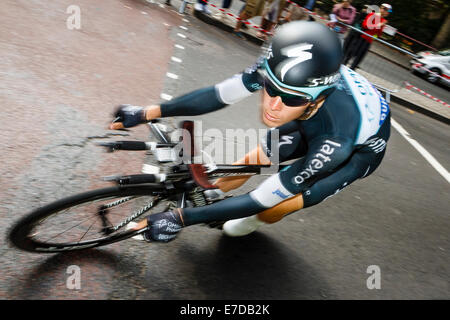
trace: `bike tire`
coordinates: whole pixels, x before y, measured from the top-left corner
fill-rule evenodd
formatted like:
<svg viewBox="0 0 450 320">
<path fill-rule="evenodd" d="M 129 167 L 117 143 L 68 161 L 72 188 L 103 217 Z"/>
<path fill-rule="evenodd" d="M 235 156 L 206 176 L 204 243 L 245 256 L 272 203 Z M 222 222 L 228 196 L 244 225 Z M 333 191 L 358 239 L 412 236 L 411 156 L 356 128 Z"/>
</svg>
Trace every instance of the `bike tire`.
<svg viewBox="0 0 450 320">
<path fill-rule="evenodd" d="M 137 196 L 154 196 L 164 194 L 166 188 L 161 184 L 145 184 L 147 185 L 123 186 L 118 186 L 94 190 L 67 197 L 48 204 L 33 211 L 18 221 L 13 227 L 9 233 L 8 238 L 15 247 L 25 251 L 39 253 L 52 253 L 69 251 L 87 249 L 102 246 L 127 239 L 145 231 L 145 229 L 134 231 L 133 230 L 119 231 L 105 236 L 101 238 L 84 241 L 55 243 L 57 242 L 44 242 L 33 239 L 32 234 L 34 228 L 41 224 L 41 222 L 64 211 L 87 203 L 109 198 L 115 198 Z"/>
</svg>

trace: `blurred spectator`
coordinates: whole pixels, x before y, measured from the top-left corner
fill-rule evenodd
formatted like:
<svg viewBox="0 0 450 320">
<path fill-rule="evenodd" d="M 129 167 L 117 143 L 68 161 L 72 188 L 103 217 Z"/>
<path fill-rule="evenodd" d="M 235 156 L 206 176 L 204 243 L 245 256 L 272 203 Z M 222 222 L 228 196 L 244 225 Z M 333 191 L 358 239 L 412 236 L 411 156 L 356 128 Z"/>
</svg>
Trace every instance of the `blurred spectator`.
<svg viewBox="0 0 450 320">
<path fill-rule="evenodd" d="M 290 3 L 287 9 L 286 8 L 287 13 L 284 18 L 280 21 L 280 24 L 288 23 L 289 22 L 299 20 L 304 20 L 308 19 L 308 15 L 303 8 L 298 5 L 294 3 Z"/>
<path fill-rule="evenodd" d="M 207 2 L 202 0 L 197 0 L 197 2 L 194 6 L 194 9 L 198 11 L 200 11 L 206 14 L 210 15 L 211 13 L 207 5 Z"/>
<path fill-rule="evenodd" d="M 260 26 L 261 29 L 271 33 L 274 25 L 278 23 L 281 17 L 281 15 L 286 5 L 286 0 L 269 0 L 266 4 L 263 14 L 262 22 Z M 262 40 L 267 40 L 268 34 L 258 30 L 257 37 L 264 39 Z"/>
<path fill-rule="evenodd" d="M 313 11 L 313 10 L 316 0 L 308 0 L 307 5 L 306 3 L 305 8 L 311 11 Z"/>
<path fill-rule="evenodd" d="M 355 49 L 359 43 L 360 34 L 361 33 L 353 29 L 351 29 L 348 34 L 344 42 L 343 50 L 344 52 L 344 57 L 343 64 L 346 65 L 350 59 L 355 55 Z M 357 12 L 354 20 L 353 27 L 359 30 L 362 30 L 362 23 L 365 19 L 368 13 L 368 5 L 365 5 L 361 12 Z"/>
<path fill-rule="evenodd" d="M 264 8 L 265 1 L 263 0 L 247 0 L 247 1 L 244 8 L 240 14 L 239 16 L 240 20 L 239 19 L 234 30 L 234 34 L 239 37 L 243 39 L 245 39 L 244 35 L 240 32 L 241 27 L 243 22 L 241 22 L 257 16 L 261 16 L 263 12 Z"/>
<path fill-rule="evenodd" d="M 362 24 L 362 31 L 376 38 L 381 36 L 384 26 L 389 22 L 385 19 L 392 10 L 392 6 L 389 4 L 383 3 L 380 8 L 380 12 L 372 12 L 367 15 Z M 353 70 L 357 68 L 359 64 L 363 59 L 368 51 L 373 40 L 370 36 L 362 35 L 358 38 L 358 42 L 356 45 L 355 53 L 355 57 L 350 67 Z"/>
<path fill-rule="evenodd" d="M 353 24 L 355 17 L 356 13 L 356 9 L 351 5 L 351 0 L 345 0 L 339 4 L 335 4 L 333 8 L 332 13 L 330 16 L 331 21 L 327 25 L 335 31 L 340 39 L 342 44 L 344 44 L 345 34 L 348 28 L 344 25 L 342 23 L 348 24 L 349 25 Z"/>
<path fill-rule="evenodd" d="M 224 9 L 226 10 L 224 11 L 220 11 L 214 15 L 215 18 L 221 20 L 225 20 L 226 16 L 227 18 L 226 9 L 227 9 L 229 9 L 232 3 L 232 0 L 223 0 L 222 5 L 222 9 Z"/>
</svg>

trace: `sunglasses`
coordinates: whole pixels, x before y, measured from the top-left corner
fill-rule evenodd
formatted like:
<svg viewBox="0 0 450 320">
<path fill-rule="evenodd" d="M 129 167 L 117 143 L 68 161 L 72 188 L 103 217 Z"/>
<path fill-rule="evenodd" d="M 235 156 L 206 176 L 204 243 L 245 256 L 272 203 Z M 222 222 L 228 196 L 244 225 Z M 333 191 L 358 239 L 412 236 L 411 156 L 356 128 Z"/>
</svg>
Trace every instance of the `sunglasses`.
<svg viewBox="0 0 450 320">
<path fill-rule="evenodd" d="M 300 96 L 289 94 L 288 94 L 277 89 L 270 83 L 268 79 L 264 79 L 264 86 L 265 90 L 271 98 L 272 97 L 280 97 L 282 101 L 286 106 L 295 107 L 300 107 L 305 105 L 313 100 L 311 96 L 307 95 Z"/>
</svg>

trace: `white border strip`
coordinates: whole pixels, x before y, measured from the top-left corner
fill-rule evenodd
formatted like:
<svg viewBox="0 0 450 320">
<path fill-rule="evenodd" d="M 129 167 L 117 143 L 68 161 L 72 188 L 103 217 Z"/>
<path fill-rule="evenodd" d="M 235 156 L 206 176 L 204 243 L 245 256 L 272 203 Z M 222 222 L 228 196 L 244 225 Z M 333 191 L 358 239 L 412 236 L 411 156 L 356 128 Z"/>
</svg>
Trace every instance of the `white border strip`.
<svg viewBox="0 0 450 320">
<path fill-rule="evenodd" d="M 174 79 L 178 79 L 178 75 L 168 72 L 166 74 L 167 77 Z"/>
<path fill-rule="evenodd" d="M 163 93 L 161 93 L 160 97 L 165 100 L 170 101 L 173 97 L 170 95 Z"/>
<path fill-rule="evenodd" d="M 436 170 L 440 174 L 444 177 L 449 184 L 450 182 L 450 174 L 433 156 L 414 139 L 410 137 L 410 134 L 397 122 L 391 117 L 391 123 L 394 128 L 417 150 Z"/>
</svg>

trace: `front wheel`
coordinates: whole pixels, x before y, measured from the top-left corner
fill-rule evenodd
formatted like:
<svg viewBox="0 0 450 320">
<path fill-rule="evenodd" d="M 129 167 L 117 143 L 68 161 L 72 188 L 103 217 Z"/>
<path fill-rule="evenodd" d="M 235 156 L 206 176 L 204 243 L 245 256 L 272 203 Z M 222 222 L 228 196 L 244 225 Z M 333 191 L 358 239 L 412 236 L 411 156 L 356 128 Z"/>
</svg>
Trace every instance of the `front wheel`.
<svg viewBox="0 0 450 320">
<path fill-rule="evenodd" d="M 138 231 L 126 230 L 125 226 L 131 221 L 151 211 L 158 212 L 169 209 L 173 203 L 166 198 L 164 186 L 156 184 L 141 186 L 118 186 L 90 191 L 56 201 L 38 209 L 27 215 L 15 224 L 9 234 L 9 238 L 13 245 L 20 249 L 31 252 L 44 253 L 50 253 L 84 249 L 101 246 L 129 238 L 145 231 L 144 229 Z"/>
</svg>

